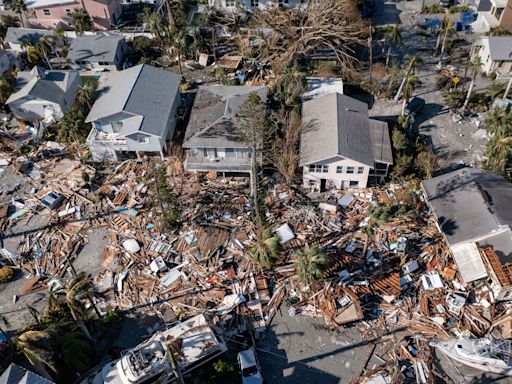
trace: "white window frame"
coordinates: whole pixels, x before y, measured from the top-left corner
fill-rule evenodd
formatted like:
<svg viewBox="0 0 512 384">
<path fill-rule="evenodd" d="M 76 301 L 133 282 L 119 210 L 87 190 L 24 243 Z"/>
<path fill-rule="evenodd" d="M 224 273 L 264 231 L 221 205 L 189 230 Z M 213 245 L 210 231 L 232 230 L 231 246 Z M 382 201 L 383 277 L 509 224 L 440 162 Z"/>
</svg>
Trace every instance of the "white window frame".
<svg viewBox="0 0 512 384">
<path fill-rule="evenodd" d="M 337 166 L 336 169 L 336 173 L 338 174 L 340 174 L 344 173 L 344 166 Z"/>
<path fill-rule="evenodd" d="M 139 143 L 146 144 L 150 142 L 149 137 L 149 136 L 141 134 L 138 134 L 137 137 L 137 142 Z"/>
<path fill-rule="evenodd" d="M 42 11 L 43 11 L 43 15 L 46 16 L 51 16 L 51 10 L 48 8 L 43 8 Z"/>
<path fill-rule="evenodd" d="M 72 13 L 73 13 L 71 9 L 65 9 L 65 12 L 68 17 L 72 17 Z"/>
<path fill-rule="evenodd" d="M 357 174 L 363 174 L 364 172 L 364 167 L 361 166 L 357 168 Z"/>
<path fill-rule="evenodd" d="M 258 6 L 259 8 L 259 0 L 250 0 L 250 3 L 251 7 L 257 8 Z"/>
<path fill-rule="evenodd" d="M 329 165 L 322 165 L 312 164 L 314 165 L 309 165 L 309 170 L 310 172 L 321 173 L 328 173 L 329 167 Z"/>
<path fill-rule="evenodd" d="M 346 169 L 346 173 L 349 174 L 354 174 L 355 172 L 355 167 L 353 166 L 347 166 Z"/>
</svg>

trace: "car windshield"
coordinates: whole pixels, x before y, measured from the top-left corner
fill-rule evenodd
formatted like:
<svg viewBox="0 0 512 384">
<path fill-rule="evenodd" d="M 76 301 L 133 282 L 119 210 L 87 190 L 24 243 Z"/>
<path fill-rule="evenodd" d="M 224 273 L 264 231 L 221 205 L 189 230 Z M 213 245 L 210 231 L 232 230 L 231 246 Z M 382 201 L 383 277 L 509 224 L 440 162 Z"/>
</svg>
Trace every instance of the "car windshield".
<svg viewBox="0 0 512 384">
<path fill-rule="evenodd" d="M 243 369 L 242 374 L 245 377 L 252 376 L 258 373 L 258 370 L 256 366 L 251 366 L 253 367 L 250 367 Z"/>
</svg>

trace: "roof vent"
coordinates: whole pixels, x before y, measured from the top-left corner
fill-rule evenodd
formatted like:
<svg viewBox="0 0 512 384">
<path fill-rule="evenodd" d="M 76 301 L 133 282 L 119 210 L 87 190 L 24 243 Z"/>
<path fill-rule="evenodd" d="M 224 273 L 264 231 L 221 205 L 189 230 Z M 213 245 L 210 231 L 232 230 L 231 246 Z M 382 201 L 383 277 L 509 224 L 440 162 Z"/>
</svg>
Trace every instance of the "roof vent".
<svg viewBox="0 0 512 384">
<path fill-rule="evenodd" d="M 359 111 L 358 110 L 347 107 L 346 110 L 347 111 L 359 113 Z"/>
</svg>

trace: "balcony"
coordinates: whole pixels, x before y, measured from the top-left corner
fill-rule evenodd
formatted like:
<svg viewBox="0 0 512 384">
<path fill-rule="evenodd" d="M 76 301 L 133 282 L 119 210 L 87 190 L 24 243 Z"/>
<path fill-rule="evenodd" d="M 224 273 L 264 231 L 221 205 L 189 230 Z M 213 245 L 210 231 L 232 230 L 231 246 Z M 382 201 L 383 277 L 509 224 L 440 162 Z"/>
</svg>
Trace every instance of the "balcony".
<svg viewBox="0 0 512 384">
<path fill-rule="evenodd" d="M 236 172 L 251 173 L 251 158 L 231 158 L 233 157 L 217 158 L 211 159 L 206 157 L 195 155 L 188 153 L 184 166 L 186 171 L 210 172 L 208 171 L 227 172 Z"/>
<path fill-rule="evenodd" d="M 98 132 L 96 129 L 92 128 L 87 138 L 86 143 L 89 146 L 98 146 L 111 148 L 112 150 L 119 151 L 129 151 L 125 138 L 119 138 L 117 133 L 109 134 L 102 132 Z"/>
</svg>

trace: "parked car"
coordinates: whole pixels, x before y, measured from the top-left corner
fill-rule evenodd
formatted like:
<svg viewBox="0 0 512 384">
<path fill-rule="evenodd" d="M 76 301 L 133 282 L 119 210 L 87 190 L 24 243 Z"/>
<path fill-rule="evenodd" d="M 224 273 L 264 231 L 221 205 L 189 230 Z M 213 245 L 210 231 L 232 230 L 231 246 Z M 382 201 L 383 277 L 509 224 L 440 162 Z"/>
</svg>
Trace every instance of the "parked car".
<svg viewBox="0 0 512 384">
<path fill-rule="evenodd" d="M 425 104 L 425 100 L 421 98 L 417 97 L 415 97 L 409 101 L 405 108 L 404 113 L 407 116 L 413 116 L 420 112 L 423 108 Z"/>
<path fill-rule="evenodd" d="M 263 378 L 261 374 L 259 364 L 257 360 L 254 348 L 252 348 L 247 350 L 239 352 L 237 357 L 242 377 L 242 384 L 263 384 Z"/>
</svg>

